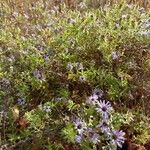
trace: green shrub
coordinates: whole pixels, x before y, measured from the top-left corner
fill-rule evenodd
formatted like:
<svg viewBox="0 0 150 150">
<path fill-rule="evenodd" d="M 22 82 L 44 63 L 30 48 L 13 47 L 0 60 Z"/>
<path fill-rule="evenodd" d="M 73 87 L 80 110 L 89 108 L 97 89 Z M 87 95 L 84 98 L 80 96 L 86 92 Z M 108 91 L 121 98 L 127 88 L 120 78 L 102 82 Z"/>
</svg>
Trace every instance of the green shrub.
<svg viewBox="0 0 150 150">
<path fill-rule="evenodd" d="M 77 149 L 96 149 L 96 145 L 105 149 L 112 146 L 112 143 L 107 143 L 106 137 L 100 131 L 96 129 L 96 135 L 99 136 L 99 142 L 94 144 L 84 135 L 83 140 L 80 144 L 76 145 L 75 140 L 77 132 L 74 127 L 73 118 L 83 119 L 87 127 L 94 130 L 97 124 L 105 118 L 97 113 L 97 105 L 88 105 L 86 100 L 91 98 L 92 92 L 95 88 L 100 89 L 102 95 L 96 99 L 101 100 L 107 99 L 112 105 L 114 109 L 110 112 L 108 124 L 111 131 L 119 130 L 122 125 L 134 122 L 133 127 L 131 123 L 131 128 L 141 133 L 134 136 L 134 142 L 143 143 L 149 138 L 148 133 L 148 128 L 143 131 L 142 125 L 150 123 L 146 116 L 140 118 L 141 123 L 139 124 L 139 120 L 132 116 L 135 112 L 128 113 L 129 108 L 137 108 L 143 112 L 148 113 L 149 96 L 150 86 L 149 88 L 150 56 L 150 29 L 149 31 L 150 22 L 149 18 L 150 12 L 141 12 L 141 9 L 135 6 L 131 6 L 124 4 L 113 5 L 112 7 L 106 6 L 102 9 L 69 10 L 63 5 L 61 5 L 63 11 L 60 13 L 56 10 L 45 9 L 41 4 L 29 8 L 28 12 L 21 13 L 18 11 L 12 11 L 8 5 L 4 2 L 1 15 L 2 23 L 0 33 L 0 83 L 1 81 L 0 101 L 2 117 L 2 145 L 7 144 L 10 142 L 17 145 L 20 149 L 24 149 L 24 142 L 20 145 L 17 141 L 31 137 L 32 143 L 25 146 L 25 149 L 32 149 L 36 145 L 38 149 L 68 149 L 71 147 Z"/>
</svg>

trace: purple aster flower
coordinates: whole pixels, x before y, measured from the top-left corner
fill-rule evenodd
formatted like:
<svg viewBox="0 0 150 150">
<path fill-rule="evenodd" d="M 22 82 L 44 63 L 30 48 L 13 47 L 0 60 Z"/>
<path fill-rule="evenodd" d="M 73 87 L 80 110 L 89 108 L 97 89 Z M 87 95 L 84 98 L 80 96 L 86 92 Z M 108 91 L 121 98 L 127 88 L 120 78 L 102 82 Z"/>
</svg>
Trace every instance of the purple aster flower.
<svg viewBox="0 0 150 150">
<path fill-rule="evenodd" d="M 75 25 L 73 24 L 75 24 L 75 20 L 71 18 L 68 18 L 68 23 Z"/>
<path fill-rule="evenodd" d="M 18 98 L 17 100 L 17 104 L 20 105 L 24 105 L 25 103 L 25 99 L 21 98 Z"/>
<path fill-rule="evenodd" d="M 48 60 L 49 56 L 46 52 L 44 55 L 44 59 L 45 61 Z"/>
<path fill-rule="evenodd" d="M 96 144 L 99 140 L 99 135 L 91 128 L 87 128 L 86 133 L 87 138 L 93 143 Z"/>
<path fill-rule="evenodd" d="M 59 29 L 55 29 L 53 30 L 55 34 L 59 33 Z"/>
<path fill-rule="evenodd" d="M 80 76 L 79 79 L 80 82 L 82 82 L 86 81 L 86 78 L 84 76 Z"/>
<path fill-rule="evenodd" d="M 38 45 L 37 48 L 39 51 L 42 51 L 42 46 L 40 45 Z"/>
<path fill-rule="evenodd" d="M 39 80 L 43 77 L 42 76 L 41 72 L 37 69 L 33 72 L 34 77 Z"/>
<path fill-rule="evenodd" d="M 83 70 L 83 66 L 82 63 L 77 62 L 76 64 L 75 62 L 75 65 L 78 71 L 79 70 Z"/>
<path fill-rule="evenodd" d="M 94 105 L 98 103 L 98 96 L 94 94 L 94 95 L 89 96 L 86 100 L 86 103 L 89 104 Z"/>
<path fill-rule="evenodd" d="M 115 52 L 112 52 L 111 56 L 112 54 L 112 59 L 114 60 L 118 58 L 118 56 L 117 52 L 113 51 Z"/>
<path fill-rule="evenodd" d="M 15 61 L 15 58 L 12 54 L 9 58 L 8 56 L 8 61 L 12 62 Z"/>
<path fill-rule="evenodd" d="M 141 35 L 146 36 L 150 36 L 150 30 L 147 30 L 140 32 Z"/>
<path fill-rule="evenodd" d="M 82 137 L 81 135 L 76 135 L 75 140 L 77 143 L 81 143 Z"/>
<path fill-rule="evenodd" d="M 10 85 L 10 81 L 8 79 L 4 78 L 3 77 L 0 81 L 0 89 L 2 89 L 3 88 L 8 90 L 8 88 Z"/>
<path fill-rule="evenodd" d="M 143 28 L 150 28 L 150 22 L 144 22 L 142 25 Z"/>
<path fill-rule="evenodd" d="M 67 69 L 71 71 L 73 68 L 73 64 L 69 62 L 67 65 Z"/>
<path fill-rule="evenodd" d="M 109 118 L 109 114 L 112 110 L 111 104 L 110 103 L 105 101 L 105 100 L 98 102 L 97 105 L 97 109 L 96 107 L 97 112 L 98 112 L 102 115 L 103 119 L 108 119 Z"/>
<path fill-rule="evenodd" d="M 113 130 L 115 131 L 112 131 L 112 141 L 113 145 L 117 146 L 121 148 L 125 140 L 125 136 L 124 138 L 125 134 L 124 132 L 120 130 L 121 131 L 117 130 Z"/>
<path fill-rule="evenodd" d="M 60 97 L 55 97 L 54 100 L 58 102 L 62 101 L 64 99 Z"/>
<path fill-rule="evenodd" d="M 79 118 L 76 118 L 73 122 L 74 125 L 76 130 L 77 130 L 78 134 L 82 135 L 83 132 L 86 128 L 86 123 Z"/>
<path fill-rule="evenodd" d="M 46 113 L 51 112 L 51 110 L 50 106 L 43 106 L 43 111 L 48 112 Z"/>
<path fill-rule="evenodd" d="M 93 92 L 93 94 L 98 96 L 100 99 L 103 95 L 103 91 L 100 89 L 94 89 Z"/>
<path fill-rule="evenodd" d="M 107 122 L 104 120 L 102 120 L 96 127 L 101 129 L 102 134 L 103 133 L 107 133 L 105 134 L 110 133 L 110 129 Z"/>
</svg>

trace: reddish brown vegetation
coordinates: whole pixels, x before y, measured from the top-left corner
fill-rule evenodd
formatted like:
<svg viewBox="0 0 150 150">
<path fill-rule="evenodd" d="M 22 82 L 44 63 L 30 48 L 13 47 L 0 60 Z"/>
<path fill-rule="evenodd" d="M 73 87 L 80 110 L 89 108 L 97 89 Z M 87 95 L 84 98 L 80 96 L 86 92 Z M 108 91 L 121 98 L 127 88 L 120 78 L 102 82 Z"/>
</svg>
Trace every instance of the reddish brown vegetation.
<svg viewBox="0 0 150 150">
<path fill-rule="evenodd" d="M 144 144 L 144 147 L 148 150 L 150 150 L 150 140 Z"/>
<path fill-rule="evenodd" d="M 132 140 L 133 132 L 132 134 L 129 130 L 129 126 L 128 125 L 126 126 L 122 126 L 121 129 L 126 133 L 125 138 L 126 138 L 125 143 L 124 143 L 122 148 L 120 149 L 123 150 L 145 150 L 145 148 L 148 150 L 150 149 L 150 141 L 143 145 L 135 144 Z"/>
<path fill-rule="evenodd" d="M 15 121 L 15 125 L 18 132 L 24 130 L 28 125 L 27 120 L 24 118 L 19 118 Z"/>
</svg>

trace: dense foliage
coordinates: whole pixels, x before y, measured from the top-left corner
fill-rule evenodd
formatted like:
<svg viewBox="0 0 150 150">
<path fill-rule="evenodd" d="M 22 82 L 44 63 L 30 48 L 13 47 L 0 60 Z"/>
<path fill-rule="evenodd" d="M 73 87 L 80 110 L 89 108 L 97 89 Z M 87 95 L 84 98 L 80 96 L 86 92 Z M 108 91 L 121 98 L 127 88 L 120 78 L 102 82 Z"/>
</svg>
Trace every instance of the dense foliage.
<svg viewBox="0 0 150 150">
<path fill-rule="evenodd" d="M 142 145 L 148 141 L 150 137 L 149 131 L 150 123 L 149 115 L 150 109 L 150 29 L 150 12 L 133 5 L 128 5 L 124 3 L 111 6 L 106 6 L 100 9 L 91 9 L 82 4 L 79 10 L 73 10 L 67 9 L 65 5 L 60 5 L 62 12 L 58 6 L 53 9 L 47 9 L 40 3 L 36 3 L 29 7 L 27 12 L 12 11 L 11 7 L 4 3 L 0 15 L 1 19 L 0 30 L 0 108 L 1 114 L 0 118 L 1 124 L 1 141 L 2 149 L 11 149 L 15 148 L 20 150 L 25 149 L 44 149 L 53 150 L 62 149 L 67 150 L 74 149 L 76 150 L 81 149 L 85 150 L 98 149 L 116 149 L 122 145 L 126 139 L 127 130 L 132 134 L 131 141 Z"/>
</svg>

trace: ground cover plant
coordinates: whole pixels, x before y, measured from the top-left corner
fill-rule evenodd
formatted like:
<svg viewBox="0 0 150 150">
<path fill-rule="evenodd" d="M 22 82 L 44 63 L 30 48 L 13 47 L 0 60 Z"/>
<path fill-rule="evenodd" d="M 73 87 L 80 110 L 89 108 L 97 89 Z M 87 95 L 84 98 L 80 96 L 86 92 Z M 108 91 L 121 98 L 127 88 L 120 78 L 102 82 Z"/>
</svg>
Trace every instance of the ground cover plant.
<svg viewBox="0 0 150 150">
<path fill-rule="evenodd" d="M 1 1 L 0 26 L 0 134 L 0 149 L 35 150 L 98 150 L 113 150 L 150 149 L 150 120 L 149 116 L 150 110 L 150 17 L 150 11 L 136 5 L 128 4 L 124 1 L 119 3 L 98 8 L 89 7 L 83 2 L 78 4 L 77 9 L 69 9 L 63 2 L 59 6 L 49 7 L 49 1 L 37 1 L 33 3 L 29 3 L 26 9 L 16 9 L 14 4 L 12 5 L 6 1 Z"/>
</svg>

